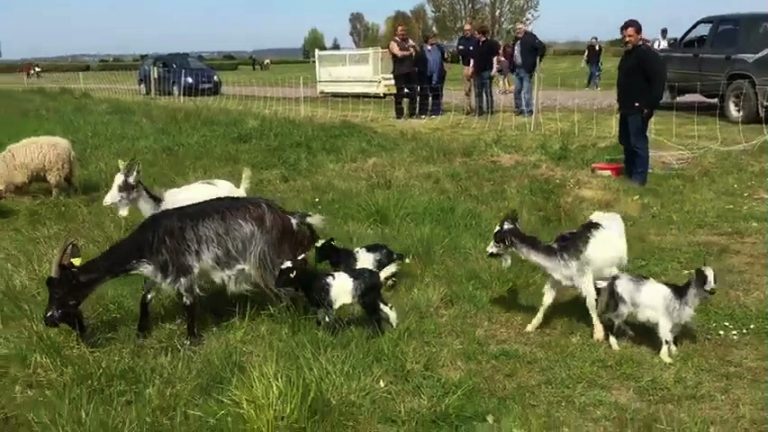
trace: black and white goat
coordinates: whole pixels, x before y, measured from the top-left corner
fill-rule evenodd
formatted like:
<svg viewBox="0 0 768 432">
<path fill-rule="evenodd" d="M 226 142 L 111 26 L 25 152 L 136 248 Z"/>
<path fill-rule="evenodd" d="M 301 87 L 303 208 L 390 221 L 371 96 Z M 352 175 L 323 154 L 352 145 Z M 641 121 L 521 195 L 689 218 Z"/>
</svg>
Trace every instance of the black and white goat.
<svg viewBox="0 0 768 432">
<path fill-rule="evenodd" d="M 397 325 L 397 315 L 393 307 L 384 300 L 382 294 L 383 281 L 387 279 L 397 271 L 398 263 L 394 262 L 388 265 L 379 272 L 368 268 L 357 268 L 329 273 L 319 271 L 311 267 L 306 259 L 306 255 L 302 254 L 295 259 L 284 261 L 276 278 L 275 285 L 279 288 L 292 288 L 303 293 L 311 307 L 315 308 L 318 313 L 318 324 L 331 321 L 335 310 L 344 305 L 355 302 L 359 304 L 380 331 L 383 314 L 394 329 Z"/>
<path fill-rule="evenodd" d="M 316 264 L 320 264 L 324 262 L 328 262 L 334 271 L 348 271 L 359 268 L 368 268 L 376 271 L 380 271 L 394 262 L 403 262 L 407 263 L 410 261 L 401 253 L 395 252 L 386 245 L 379 243 L 375 243 L 356 248 L 354 250 L 338 246 L 334 238 L 330 238 L 325 240 L 319 240 L 315 245 L 315 258 Z M 395 282 L 394 277 L 390 277 L 385 281 L 388 285 Z"/>
<path fill-rule="evenodd" d="M 609 343 L 612 349 L 618 350 L 619 348 L 615 335 L 619 327 L 631 336 L 633 332 L 623 323 L 628 320 L 654 325 L 661 342 L 661 348 L 659 355 L 664 362 L 672 363 L 671 355 L 675 355 L 677 351 L 675 339 L 682 326 L 692 320 L 696 308 L 702 299 L 706 299 L 715 294 L 716 288 L 716 277 L 713 269 L 706 265 L 696 269 L 692 277 L 682 285 L 660 282 L 648 277 L 634 276 L 623 272 L 613 277 L 601 288 L 598 303 L 598 312 L 607 330 Z"/>
<path fill-rule="evenodd" d="M 145 218 L 146 217 L 163 210 L 187 205 L 214 198 L 227 196 L 236 197 L 245 197 L 250 184 L 251 172 L 247 167 L 243 169 L 240 186 L 237 187 L 229 181 L 218 179 L 202 180 L 165 191 L 162 195 L 155 194 L 140 180 L 141 166 L 139 161 L 133 159 L 126 162 L 118 161 L 119 172 L 114 175 L 112 186 L 103 199 L 103 206 L 117 206 L 119 217 L 126 217 L 129 213 L 131 206 L 136 206 Z"/>
<path fill-rule="evenodd" d="M 523 258 L 539 266 L 549 274 L 549 278 L 544 287 L 543 300 L 538 312 L 524 331 L 529 332 L 536 330 L 541 323 L 545 313 L 555 298 L 557 289 L 564 287 L 576 287 L 585 300 L 593 325 L 593 339 L 600 342 L 605 338 L 604 330 L 597 312 L 597 296 L 594 281 L 607 279 L 619 273 L 621 267 L 627 264 L 627 246 L 624 223 L 620 215 L 616 213 L 596 211 L 590 215 L 589 219 L 575 230 L 561 233 L 550 243 L 544 243 L 536 237 L 524 233 L 520 228 L 517 213 L 513 210 L 509 215 L 503 218 L 494 231 L 493 238 L 486 250 L 489 257 L 502 258 L 504 267 L 511 265 L 511 252 L 513 251 Z"/>
<path fill-rule="evenodd" d="M 288 211 L 270 200 L 254 197 L 222 197 L 164 211 L 153 214 L 136 227 L 132 233 L 114 244 L 98 256 L 79 265 L 71 260 L 79 257 L 79 249 L 73 241 L 67 242 L 55 255 L 50 276 L 46 279 L 49 295 L 44 321 L 47 326 L 56 327 L 63 322 L 82 334 L 84 330 L 80 304 L 102 283 L 125 274 L 141 274 L 154 283 L 146 285 L 141 299 L 138 330 L 141 336 L 150 330 L 149 311 L 153 285 L 160 284 L 179 294 L 185 306 L 187 317 L 187 336 L 195 340 L 199 335 L 196 324 L 195 311 L 196 301 L 199 295 L 198 280 L 207 274 L 214 282 L 226 285 L 228 293 L 250 290 L 257 285 L 269 290 L 274 290 L 274 276 L 284 261 L 310 250 L 319 237 L 315 229 L 323 222 L 322 216 Z"/>
</svg>

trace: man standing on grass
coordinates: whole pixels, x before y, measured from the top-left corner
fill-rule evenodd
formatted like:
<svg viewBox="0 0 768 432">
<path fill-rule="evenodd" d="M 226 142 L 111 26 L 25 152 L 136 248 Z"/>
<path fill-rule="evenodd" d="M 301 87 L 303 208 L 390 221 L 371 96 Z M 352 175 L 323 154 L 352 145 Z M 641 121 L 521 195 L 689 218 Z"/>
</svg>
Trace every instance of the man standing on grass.
<svg viewBox="0 0 768 432">
<path fill-rule="evenodd" d="M 463 28 L 463 34 L 458 38 L 457 45 L 457 53 L 463 67 L 463 86 L 465 102 L 464 107 L 464 112 L 468 115 L 472 113 L 472 94 L 473 80 L 470 68 L 471 59 L 477 47 L 477 39 L 474 34 L 472 24 L 466 23 Z"/>
<path fill-rule="evenodd" d="M 546 46 L 534 33 L 527 30 L 524 24 L 518 23 L 515 28 L 515 40 L 513 44 L 513 59 L 511 67 L 515 78 L 514 100 L 515 102 L 515 114 L 520 115 L 529 116 L 533 115 L 533 95 L 532 82 L 538 65 L 546 53 Z"/>
<path fill-rule="evenodd" d="M 668 39 L 667 41 L 668 29 L 665 27 L 661 29 L 661 37 L 653 42 L 653 48 L 657 50 L 667 49 L 668 47 Z"/>
<path fill-rule="evenodd" d="M 492 84 L 492 74 L 496 58 L 501 54 L 501 46 L 496 40 L 489 38 L 490 31 L 487 25 L 481 25 L 478 29 L 478 43 L 474 55 L 470 61 L 470 73 L 474 80 L 475 90 L 476 115 L 481 116 L 487 114 L 492 116 L 494 108 L 494 102 Z"/>
<path fill-rule="evenodd" d="M 617 99 L 619 110 L 619 141 L 624 149 L 624 174 L 633 182 L 642 186 L 646 185 L 649 166 L 649 142 L 647 132 L 649 123 L 663 96 L 666 80 L 666 68 L 659 54 L 649 45 L 642 42 L 642 26 L 637 20 L 629 19 L 620 28 L 624 44 L 624 51 L 618 66 L 617 89 Z"/>
<path fill-rule="evenodd" d="M 407 118 L 412 118 L 416 116 L 417 98 L 418 93 L 417 82 L 417 74 L 415 62 L 416 52 L 416 45 L 407 35 L 406 27 L 401 24 L 396 27 L 396 33 L 394 38 L 389 44 L 389 49 L 392 59 L 392 64 L 393 68 L 392 72 L 396 88 L 396 92 L 394 97 L 395 115 L 397 119 L 404 119 L 403 99 L 407 97 L 408 103 Z"/>
</svg>

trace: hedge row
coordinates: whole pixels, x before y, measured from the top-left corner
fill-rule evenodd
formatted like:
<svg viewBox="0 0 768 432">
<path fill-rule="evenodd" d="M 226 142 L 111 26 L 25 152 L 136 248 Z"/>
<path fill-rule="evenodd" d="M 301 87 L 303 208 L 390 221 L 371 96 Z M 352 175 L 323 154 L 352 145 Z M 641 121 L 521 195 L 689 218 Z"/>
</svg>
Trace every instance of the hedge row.
<svg viewBox="0 0 768 432">
<path fill-rule="evenodd" d="M 75 72 L 98 71 L 137 71 L 140 66 L 140 62 L 110 62 L 88 63 L 77 62 L 67 63 L 53 63 L 39 62 L 40 66 L 44 72 Z M 251 66 L 251 61 L 247 59 L 232 61 L 216 60 L 204 61 L 215 70 L 224 71 L 230 71 L 237 70 L 239 66 Z M 0 64 L 0 73 L 17 73 L 22 70 L 22 66 L 29 62 L 8 63 L 4 62 Z M 271 64 L 306 64 L 310 61 L 301 59 L 274 59 Z"/>
<path fill-rule="evenodd" d="M 44 72 L 76 72 L 99 71 L 138 71 L 140 62 L 68 63 L 43 63 L 39 63 Z M 214 60 L 204 62 L 218 71 L 231 71 L 236 70 L 241 66 L 251 66 L 251 61 L 246 58 L 233 61 L 225 60 Z M 584 49 L 554 48 L 549 48 L 547 56 L 583 56 Z M 0 66 L 0 73 L 16 73 L 21 72 L 23 63 L 10 63 L 2 62 Z M 307 64 L 310 60 L 302 59 L 273 59 L 271 65 Z M 623 49 L 612 47 L 604 47 L 606 56 L 617 57 L 621 55 Z M 455 52 L 451 52 L 449 61 L 456 64 L 458 60 Z"/>
</svg>

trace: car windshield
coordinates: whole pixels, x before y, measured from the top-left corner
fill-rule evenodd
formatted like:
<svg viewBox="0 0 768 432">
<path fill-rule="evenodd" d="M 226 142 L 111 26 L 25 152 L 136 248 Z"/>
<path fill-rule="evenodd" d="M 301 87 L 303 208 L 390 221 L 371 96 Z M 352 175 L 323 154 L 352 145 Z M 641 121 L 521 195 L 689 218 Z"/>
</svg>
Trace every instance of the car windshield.
<svg viewBox="0 0 768 432">
<path fill-rule="evenodd" d="M 179 57 L 173 59 L 173 63 L 175 63 L 178 67 L 182 68 L 197 69 L 208 69 L 208 66 L 196 58 L 192 57 Z"/>
</svg>

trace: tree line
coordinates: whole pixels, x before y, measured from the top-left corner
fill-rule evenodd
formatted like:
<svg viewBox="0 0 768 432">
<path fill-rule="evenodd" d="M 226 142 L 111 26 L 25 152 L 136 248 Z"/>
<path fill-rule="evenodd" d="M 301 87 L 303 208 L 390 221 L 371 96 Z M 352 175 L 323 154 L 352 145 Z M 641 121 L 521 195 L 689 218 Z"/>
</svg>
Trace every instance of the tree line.
<svg viewBox="0 0 768 432">
<path fill-rule="evenodd" d="M 464 24 L 469 21 L 476 25 L 483 23 L 489 26 L 491 36 L 501 40 L 510 40 L 515 24 L 519 22 L 530 24 L 538 17 L 539 0 L 427 0 L 416 5 L 408 11 L 396 10 L 381 24 L 368 20 L 362 12 L 356 11 L 349 14 L 349 34 L 355 48 L 386 47 L 391 39 L 398 24 L 403 24 L 408 27 L 409 35 L 414 39 L 420 39 L 425 32 L 435 32 L 442 41 L 453 41 L 459 36 Z M 304 39 L 302 50 L 305 58 L 310 58 L 316 49 L 326 50 L 325 35 L 316 28 L 312 28 Z M 339 49 L 338 40 L 334 38 L 334 42 L 330 49 Z"/>
</svg>

